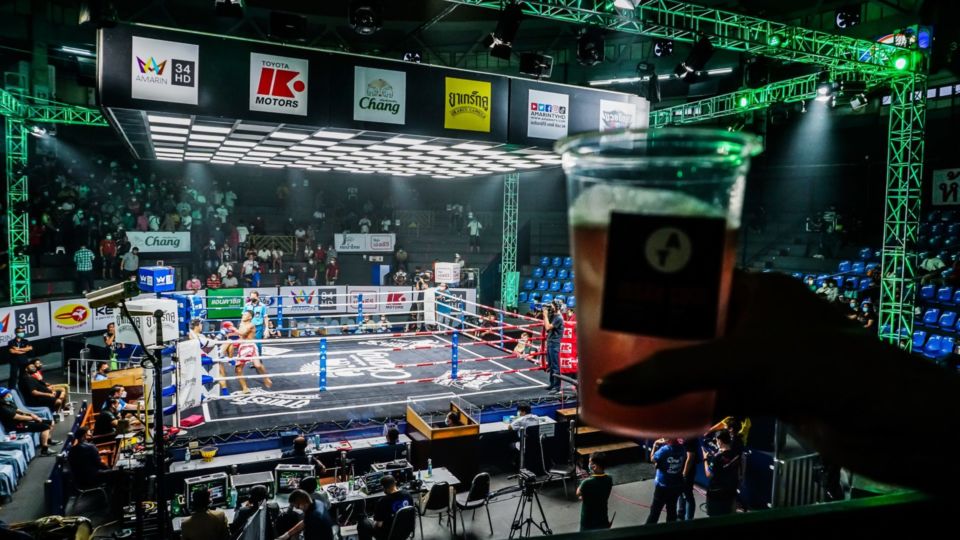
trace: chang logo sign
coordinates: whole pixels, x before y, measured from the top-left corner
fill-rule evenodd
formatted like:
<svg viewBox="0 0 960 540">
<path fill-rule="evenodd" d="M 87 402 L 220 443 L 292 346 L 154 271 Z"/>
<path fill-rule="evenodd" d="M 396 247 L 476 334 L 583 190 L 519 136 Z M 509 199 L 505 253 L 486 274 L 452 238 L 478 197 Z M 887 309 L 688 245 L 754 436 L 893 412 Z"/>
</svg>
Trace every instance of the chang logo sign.
<svg viewBox="0 0 960 540">
<path fill-rule="evenodd" d="M 445 77 L 445 109 L 444 128 L 449 129 L 455 129 L 485 132 L 490 132 L 491 118 L 492 86 L 491 82 Z"/>
<path fill-rule="evenodd" d="M 307 100 L 308 60 L 302 59 L 251 53 L 250 68 L 250 110 L 307 116 Z"/>
<path fill-rule="evenodd" d="M 199 49 L 197 45 L 158 40 L 133 36 L 132 41 L 131 94 L 132 98 L 197 105 L 198 74 Z"/>
<path fill-rule="evenodd" d="M 406 72 L 369 68 L 357 66 L 355 70 L 354 99 L 354 120 L 398 124 L 405 124 L 405 98 Z"/>
</svg>

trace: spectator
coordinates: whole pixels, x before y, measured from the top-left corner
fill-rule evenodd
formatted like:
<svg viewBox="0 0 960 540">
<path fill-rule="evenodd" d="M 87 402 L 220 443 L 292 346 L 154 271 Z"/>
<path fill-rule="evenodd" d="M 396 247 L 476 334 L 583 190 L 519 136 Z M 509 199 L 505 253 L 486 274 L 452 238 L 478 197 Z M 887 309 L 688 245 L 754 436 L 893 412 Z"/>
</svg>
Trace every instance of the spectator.
<svg viewBox="0 0 960 540">
<path fill-rule="evenodd" d="M 467 228 L 469 232 L 471 252 L 480 252 L 480 232 L 483 228 L 482 225 L 472 212 L 468 214 L 468 219 Z"/>
<path fill-rule="evenodd" d="M 730 514 L 735 511 L 737 490 L 740 481 L 742 466 L 742 454 L 734 449 L 733 442 L 733 436 L 727 431 L 719 431 L 716 436 L 718 451 L 712 454 L 704 453 L 705 460 L 704 467 L 708 482 L 706 509 L 709 516 L 714 516 Z"/>
<path fill-rule="evenodd" d="M 94 280 L 93 263 L 95 256 L 93 252 L 86 247 L 85 243 L 81 243 L 80 248 L 74 253 L 73 258 L 76 267 L 77 277 L 79 288 L 83 294 L 94 289 Z"/>
<path fill-rule="evenodd" d="M 139 248 L 134 247 L 121 258 L 121 267 L 122 275 L 125 279 L 136 276 L 139 268 Z"/>
<path fill-rule="evenodd" d="M 392 220 L 388 217 L 384 217 L 380 222 L 380 232 L 385 233 L 389 233 L 391 229 L 392 224 Z"/>
<path fill-rule="evenodd" d="M 863 326 L 863 328 L 868 329 L 875 328 L 877 323 L 877 315 L 873 307 L 873 303 L 868 300 L 863 302 L 861 305 L 860 313 L 856 317 L 857 322 Z"/>
<path fill-rule="evenodd" d="M 315 286 L 318 284 L 319 274 L 319 270 L 317 266 L 316 261 L 312 257 L 308 260 L 308 264 L 306 268 L 306 284 L 310 286 Z"/>
<path fill-rule="evenodd" d="M 210 509 L 210 492 L 206 489 L 201 489 L 191 493 L 191 515 L 181 524 L 181 540 L 229 540 L 230 532 L 224 512 Z"/>
<path fill-rule="evenodd" d="M 216 272 L 212 272 L 206 280 L 206 288 L 211 289 L 219 289 L 221 286 L 221 281 L 218 274 Z"/>
<path fill-rule="evenodd" d="M 243 262 L 242 267 L 243 276 L 244 280 L 248 283 L 252 280 L 252 275 L 255 269 L 259 266 L 255 259 L 255 255 L 251 253 L 252 254 L 248 254 L 247 259 Z"/>
<path fill-rule="evenodd" d="M 261 286 L 261 282 L 262 276 L 260 271 L 259 266 L 255 270 L 251 276 L 250 286 L 255 288 Z"/>
<path fill-rule="evenodd" d="M 326 263 L 327 257 L 327 253 L 322 243 L 317 243 L 317 246 L 313 254 L 313 258 L 319 263 L 317 264 L 322 264 Z"/>
<path fill-rule="evenodd" d="M 298 278 L 298 274 L 295 268 L 291 266 L 288 270 L 286 276 L 286 280 L 285 282 L 287 286 L 296 286 L 300 285 Z"/>
<path fill-rule="evenodd" d="M 650 454 L 650 459 L 656 466 L 655 491 L 646 524 L 654 524 L 658 522 L 661 511 L 666 507 L 667 513 L 666 522 L 676 521 L 677 502 L 683 489 L 683 474 L 686 457 L 686 450 L 678 439 L 659 439 L 654 444 Z"/>
<path fill-rule="evenodd" d="M 232 272 L 232 268 L 229 262 L 225 260 L 223 260 L 217 269 L 217 273 L 218 273 L 222 282 L 226 277 L 228 272 Z"/>
<path fill-rule="evenodd" d="M 271 249 L 272 270 L 273 272 L 278 273 L 282 272 L 283 260 L 283 251 L 277 248 Z"/>
<path fill-rule="evenodd" d="M 274 322 L 271 318 L 268 322 L 266 334 L 265 338 L 270 339 L 281 338 L 282 336 L 280 331 L 276 327 Z"/>
<path fill-rule="evenodd" d="M 60 442 L 50 438 L 51 425 L 47 422 L 41 420 L 37 415 L 17 409 L 10 389 L 0 387 L 0 422 L 7 433 L 13 431 L 27 433 L 39 433 L 41 445 L 40 456 L 49 456 L 54 455 L 49 449 L 49 445 L 56 445 Z"/>
<path fill-rule="evenodd" d="M 116 243 L 112 238 L 112 234 L 107 234 L 104 239 L 100 243 L 99 248 L 99 252 L 101 259 L 101 275 L 102 279 L 115 279 L 114 275 L 117 259 L 117 247 Z"/>
<path fill-rule="evenodd" d="M 186 282 L 185 286 L 187 290 L 190 290 L 193 294 L 197 294 L 198 291 L 203 288 L 203 286 L 198 276 L 194 274 L 191 279 Z"/>
<path fill-rule="evenodd" d="M 226 190 L 223 194 L 223 203 L 228 210 L 232 210 L 238 197 L 236 193 L 232 190 L 229 181 L 226 185 Z"/>
<path fill-rule="evenodd" d="M 380 479 L 384 495 L 376 504 L 373 519 L 366 518 L 358 524 L 358 533 L 361 540 L 369 540 L 373 538 L 380 540 L 386 540 L 389 535 L 395 515 L 403 508 L 413 506 L 413 499 L 407 492 L 398 489 L 396 479 L 391 475 L 386 475 Z"/>
<path fill-rule="evenodd" d="M 696 474 L 696 468 L 699 463 L 701 456 L 700 440 L 696 437 L 685 438 L 682 443 L 686 453 L 682 475 L 684 482 L 677 505 L 677 519 L 689 521 L 693 520 L 695 513 L 697 504 L 693 493 Z"/>
<path fill-rule="evenodd" d="M 390 323 L 385 314 L 381 314 L 380 317 L 377 329 L 377 333 L 388 333 L 390 330 Z"/>
<path fill-rule="evenodd" d="M 240 535 L 249 519 L 254 515 L 268 496 L 268 491 L 266 487 L 262 485 L 256 485 L 251 488 L 248 499 L 239 507 L 235 513 L 234 519 L 230 526 L 230 531 L 233 539 Z"/>
<path fill-rule="evenodd" d="M 65 393 L 61 390 L 57 390 L 52 388 L 43 381 L 36 363 L 32 363 L 27 365 L 21 374 L 21 378 L 19 382 L 19 389 L 24 401 L 28 406 L 35 407 L 45 407 L 54 413 L 58 413 L 62 409 L 65 402 Z"/>
<path fill-rule="evenodd" d="M 371 220 L 365 215 L 359 220 L 358 224 L 361 234 L 367 234 L 370 232 L 370 228 L 372 224 Z"/>
<path fill-rule="evenodd" d="M 398 247 L 396 252 L 394 256 L 395 262 L 395 266 L 399 269 L 401 269 L 405 272 L 409 271 L 407 264 L 408 258 L 408 254 L 402 247 Z"/>
<path fill-rule="evenodd" d="M 116 398 L 108 398 L 104 406 L 96 417 L 94 428 L 94 436 L 111 435 L 116 432 L 119 422 L 119 400 Z"/>
<path fill-rule="evenodd" d="M 74 434 L 74 443 L 68 452 L 68 461 L 73 482 L 81 489 L 90 489 L 101 485 L 107 481 L 110 469 L 102 460 L 98 449 L 91 441 L 91 437 L 88 426 L 80 426 Z"/>
<path fill-rule="evenodd" d="M 577 489 L 577 496 L 582 501 L 580 519 L 580 531 L 610 528 L 610 523 L 608 515 L 608 502 L 613 486 L 613 479 L 605 473 L 606 455 L 602 452 L 596 452 L 590 455 L 589 464 L 591 476 L 583 481 Z"/>
<path fill-rule="evenodd" d="M 96 370 L 93 377 L 94 382 L 100 381 L 108 379 L 108 374 L 110 370 L 110 366 L 109 362 L 103 361 L 97 363 Z"/>
<path fill-rule="evenodd" d="M 834 279 L 827 279 L 822 287 L 818 288 L 815 292 L 831 303 L 836 301 L 840 292 Z"/>
<path fill-rule="evenodd" d="M 447 209 L 450 214 L 450 231 L 461 235 L 463 228 L 463 205 L 458 203 L 447 205 Z"/>
<path fill-rule="evenodd" d="M 325 279 L 326 285 L 330 286 L 335 285 L 339 278 L 340 272 L 339 265 L 335 257 L 331 257 L 327 266 L 325 275 Z"/>
<path fill-rule="evenodd" d="M 33 347 L 25 337 L 26 333 L 24 326 L 16 326 L 14 338 L 7 342 L 7 357 L 10 361 L 8 387 L 12 388 L 16 388 L 19 382 L 21 373 L 32 360 Z"/>
<path fill-rule="evenodd" d="M 239 286 L 239 282 L 233 273 L 233 269 L 228 269 L 225 277 L 221 280 L 222 288 L 235 288 Z"/>
<path fill-rule="evenodd" d="M 203 259 L 206 266 L 207 272 L 215 272 L 218 268 L 220 264 L 220 253 L 216 246 L 215 241 L 211 239 L 206 247 L 204 247 L 203 254 Z"/>
</svg>

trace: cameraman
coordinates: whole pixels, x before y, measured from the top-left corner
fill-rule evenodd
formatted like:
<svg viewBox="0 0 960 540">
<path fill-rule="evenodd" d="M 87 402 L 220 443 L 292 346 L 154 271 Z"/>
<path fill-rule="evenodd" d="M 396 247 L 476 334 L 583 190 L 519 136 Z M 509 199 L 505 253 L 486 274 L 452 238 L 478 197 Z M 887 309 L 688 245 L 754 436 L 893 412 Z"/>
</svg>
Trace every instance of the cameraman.
<svg viewBox="0 0 960 540">
<path fill-rule="evenodd" d="M 735 512 L 737 492 L 742 475 L 743 461 L 742 451 L 735 448 L 734 438 L 728 430 L 716 431 L 715 440 L 717 450 L 713 452 L 704 451 L 704 461 L 705 472 L 708 479 L 708 487 L 706 496 L 707 514 L 713 516 L 731 514 Z"/>
<path fill-rule="evenodd" d="M 547 333 L 546 340 L 546 347 L 547 369 L 550 381 L 547 391 L 551 393 L 559 393 L 561 389 L 561 384 L 560 380 L 557 376 L 560 370 L 559 357 L 561 340 L 563 333 L 564 322 L 554 302 L 549 304 L 544 304 L 541 311 L 544 323 L 544 328 Z"/>
</svg>

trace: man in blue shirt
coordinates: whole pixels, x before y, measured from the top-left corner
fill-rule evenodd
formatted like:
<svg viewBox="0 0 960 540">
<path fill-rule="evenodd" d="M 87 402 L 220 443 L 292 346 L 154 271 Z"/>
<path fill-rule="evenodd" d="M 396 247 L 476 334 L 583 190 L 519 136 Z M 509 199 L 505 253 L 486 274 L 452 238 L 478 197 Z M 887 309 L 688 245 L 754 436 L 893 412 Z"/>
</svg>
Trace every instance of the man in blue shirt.
<svg viewBox="0 0 960 540">
<path fill-rule="evenodd" d="M 255 339 L 260 340 L 264 339 L 266 322 L 268 318 L 268 309 L 266 305 L 261 302 L 257 291 L 252 291 L 248 301 L 244 307 L 244 311 L 252 311 L 252 323 L 255 328 Z M 258 356 L 262 356 L 262 344 L 257 342 Z"/>
<path fill-rule="evenodd" d="M 656 524 L 665 505 L 667 512 L 667 522 L 677 521 L 677 501 L 683 489 L 684 481 L 683 474 L 686 457 L 686 450 L 678 439 L 661 439 L 656 441 L 651 452 L 651 459 L 656 465 L 656 473 L 654 497 L 646 524 Z"/>
</svg>

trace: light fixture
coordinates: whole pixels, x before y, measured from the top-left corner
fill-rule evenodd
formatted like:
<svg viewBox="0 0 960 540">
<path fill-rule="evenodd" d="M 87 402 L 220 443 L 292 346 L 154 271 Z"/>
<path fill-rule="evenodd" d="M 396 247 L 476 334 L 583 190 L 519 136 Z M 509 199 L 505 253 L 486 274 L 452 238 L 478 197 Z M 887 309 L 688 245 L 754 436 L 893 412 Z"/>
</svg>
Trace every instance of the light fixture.
<svg viewBox="0 0 960 540">
<path fill-rule="evenodd" d="M 653 42 L 653 51 L 655 56 L 660 57 L 667 57 L 672 56 L 674 48 L 674 44 L 673 40 L 667 39 L 655 39 Z"/>
<path fill-rule="evenodd" d="M 738 100 L 738 103 L 739 107 L 743 108 L 748 106 L 750 101 L 748 96 L 744 95 L 745 96 L 741 96 Z"/>
<path fill-rule="evenodd" d="M 714 53 L 714 47 L 707 36 L 702 36 L 694 45 L 685 61 L 676 66 L 674 73 L 679 79 L 691 82 L 694 77 L 691 76 L 704 69 L 706 65 Z"/>
<path fill-rule="evenodd" d="M 819 82 L 816 91 L 816 101 L 826 102 L 832 100 L 834 96 L 836 88 L 836 84 L 829 81 Z"/>
<path fill-rule="evenodd" d="M 191 129 L 195 132 L 212 133 L 226 134 L 230 132 L 232 128 L 229 127 L 211 126 L 200 125 L 194 124 Z"/>
<path fill-rule="evenodd" d="M 242 18 L 244 13 L 244 0 L 214 0 L 214 13 L 218 16 Z"/>
<path fill-rule="evenodd" d="M 636 0 L 614 0 L 614 7 L 620 9 L 627 10 L 631 10 L 635 9 L 636 4 Z"/>
<path fill-rule="evenodd" d="M 190 132 L 188 128 L 174 127 L 170 127 L 159 125 L 151 125 L 150 128 L 151 132 L 156 133 L 166 133 L 178 135 L 186 135 Z"/>
<path fill-rule="evenodd" d="M 148 114 L 148 119 L 150 123 L 172 124 L 177 125 L 190 125 L 191 123 L 190 118 L 174 117 L 169 116 Z"/>
<path fill-rule="evenodd" d="M 838 29 L 847 29 L 859 25 L 861 21 L 861 5 L 848 5 L 836 9 L 835 14 L 835 24 Z"/>
<path fill-rule="evenodd" d="M 641 80 L 638 84 L 637 95 L 646 99 L 652 104 L 660 103 L 661 98 L 661 94 L 659 82 L 659 78 L 656 73 L 655 66 L 652 62 L 639 62 L 636 67 L 637 77 Z"/>
<path fill-rule="evenodd" d="M 605 42 L 602 29 L 595 27 L 588 27 L 581 30 L 577 43 L 577 59 L 580 64 L 586 66 L 593 66 L 604 61 L 605 55 Z"/>
<path fill-rule="evenodd" d="M 896 70 L 902 71 L 906 69 L 909 64 L 909 58 L 905 55 L 897 55 L 893 61 L 893 65 Z"/>
<path fill-rule="evenodd" d="M 807 111 L 806 105 L 806 101 L 801 101 L 801 113 L 806 113 Z"/>
<path fill-rule="evenodd" d="M 279 139 L 301 141 L 306 139 L 310 136 L 305 133 L 287 132 L 277 131 L 270 134 L 269 137 Z"/>
<path fill-rule="evenodd" d="M 549 79 L 552 74 L 553 57 L 537 53 L 521 53 L 519 63 L 519 69 L 520 73 L 534 77 L 539 80 L 542 79 Z"/>
<path fill-rule="evenodd" d="M 380 1 L 376 0 L 353 0 L 349 6 L 349 23 L 351 27 L 357 34 L 364 35 L 370 35 L 378 31 L 382 26 L 382 6 Z"/>
<path fill-rule="evenodd" d="M 422 57 L 421 53 L 418 51 L 412 51 L 410 52 L 405 52 L 402 58 L 404 61 L 416 63 L 421 63 Z"/>
<path fill-rule="evenodd" d="M 865 94 L 860 93 L 862 94 L 858 94 L 851 99 L 850 102 L 851 109 L 855 111 L 859 111 L 865 108 L 868 104 L 868 100 Z"/>
<path fill-rule="evenodd" d="M 330 131 L 321 130 L 313 134 L 313 137 L 323 138 L 336 139 L 340 140 L 349 139 L 355 136 L 355 134 L 346 132 Z M 303 144 L 312 144 L 306 140 L 302 140 Z"/>
<path fill-rule="evenodd" d="M 183 136 L 177 136 L 169 135 L 155 134 L 151 133 L 151 138 L 154 140 L 162 141 L 181 142 L 185 142 L 187 137 Z"/>
<path fill-rule="evenodd" d="M 94 56 L 93 52 L 86 49 L 82 49 L 68 46 L 62 46 L 58 49 L 65 53 L 78 55 L 81 56 Z"/>
<path fill-rule="evenodd" d="M 503 9 L 500 13 L 497 25 L 493 33 L 489 34 L 484 40 L 484 45 L 490 49 L 490 55 L 500 59 L 509 60 L 511 56 L 513 43 L 517 35 L 522 18 L 522 9 L 520 5 L 511 0 Z"/>
</svg>

